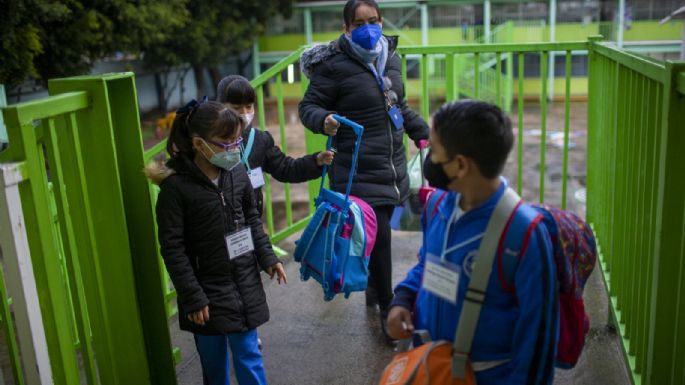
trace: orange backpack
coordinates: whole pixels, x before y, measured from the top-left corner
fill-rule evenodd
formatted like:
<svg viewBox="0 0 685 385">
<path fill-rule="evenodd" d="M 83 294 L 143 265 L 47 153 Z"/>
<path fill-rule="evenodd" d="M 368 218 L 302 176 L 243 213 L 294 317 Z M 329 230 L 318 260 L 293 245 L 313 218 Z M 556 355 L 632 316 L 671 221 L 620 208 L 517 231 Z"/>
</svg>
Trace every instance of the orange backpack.
<svg viewBox="0 0 685 385">
<path fill-rule="evenodd" d="M 519 205 L 521 199 L 511 188 L 507 188 L 499 200 L 487 225 L 485 234 L 476 255 L 476 260 L 480 262 L 475 265 L 470 280 L 459 321 L 456 330 L 454 343 L 444 340 L 424 343 L 416 348 L 397 354 L 385 369 L 379 385 L 475 385 L 476 381 L 472 366 L 468 358 L 486 289 L 500 237 L 509 218 Z M 420 334 L 428 335 L 426 330 L 416 332 L 424 341 L 428 339 Z M 402 345 L 409 346 L 408 340 L 403 340 Z"/>
<path fill-rule="evenodd" d="M 452 356 L 453 348 L 452 343 L 443 340 L 425 343 L 417 348 L 402 353 L 398 353 L 384 370 L 380 385 L 421 385 L 430 384 L 453 385 L 476 385 L 474 373 L 469 363 L 466 364 L 463 378 L 454 378 L 452 372 Z"/>
</svg>

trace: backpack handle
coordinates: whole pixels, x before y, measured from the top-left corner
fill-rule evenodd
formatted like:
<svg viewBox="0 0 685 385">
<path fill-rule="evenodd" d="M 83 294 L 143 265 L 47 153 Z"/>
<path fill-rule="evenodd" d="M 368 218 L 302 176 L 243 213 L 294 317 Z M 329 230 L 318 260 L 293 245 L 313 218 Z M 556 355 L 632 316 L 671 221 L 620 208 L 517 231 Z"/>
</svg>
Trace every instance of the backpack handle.
<svg viewBox="0 0 685 385">
<path fill-rule="evenodd" d="M 347 183 L 345 197 L 345 203 L 349 200 L 354 174 L 356 173 L 357 162 L 360 148 L 361 138 L 364 130 L 363 126 L 353 121 L 338 115 L 334 113 L 333 118 L 340 123 L 348 126 L 352 128 L 356 136 L 355 147 L 353 154 L 352 162 Z M 321 196 L 328 169 L 328 165 L 324 165 L 319 192 L 319 196 Z M 333 137 L 329 135 L 326 146 L 326 150 L 329 151 L 332 149 L 332 145 Z"/>
</svg>

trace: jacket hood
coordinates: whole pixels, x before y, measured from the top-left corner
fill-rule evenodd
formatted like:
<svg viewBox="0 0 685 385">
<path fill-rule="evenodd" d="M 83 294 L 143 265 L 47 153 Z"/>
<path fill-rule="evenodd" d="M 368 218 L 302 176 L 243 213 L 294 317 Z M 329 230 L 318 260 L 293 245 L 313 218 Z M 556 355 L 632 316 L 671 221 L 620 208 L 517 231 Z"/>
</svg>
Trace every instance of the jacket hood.
<svg viewBox="0 0 685 385">
<path fill-rule="evenodd" d="M 338 39 L 326 44 L 317 44 L 305 50 L 300 57 L 300 70 L 309 79 L 313 73 L 313 70 L 316 65 L 325 61 L 338 52 L 346 52 L 349 50 L 348 43 L 342 34 Z M 388 52 L 389 58 L 394 53 L 398 45 L 398 36 L 388 36 L 384 35 L 388 41 Z"/>
<path fill-rule="evenodd" d="M 175 170 L 167 166 L 164 162 L 160 161 L 153 161 L 145 166 L 144 170 L 143 170 L 147 178 L 155 184 L 159 185 L 168 177 L 176 172 Z"/>
</svg>

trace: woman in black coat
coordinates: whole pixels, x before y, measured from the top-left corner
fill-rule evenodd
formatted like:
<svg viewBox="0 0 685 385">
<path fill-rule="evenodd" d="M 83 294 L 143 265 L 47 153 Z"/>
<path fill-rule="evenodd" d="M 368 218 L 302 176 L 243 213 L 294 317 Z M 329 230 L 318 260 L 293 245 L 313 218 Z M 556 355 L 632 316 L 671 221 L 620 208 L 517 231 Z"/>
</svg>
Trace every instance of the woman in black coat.
<svg viewBox="0 0 685 385">
<path fill-rule="evenodd" d="M 374 0 L 349 0 L 343 9 L 344 33 L 336 40 L 327 45 L 318 45 L 302 54 L 301 69 L 310 79 L 310 84 L 299 106 L 300 118 L 305 126 L 316 133 L 335 136 L 334 145 L 338 152 L 331 168 L 330 179 L 332 189 L 344 192 L 352 161 L 355 137 L 352 129 L 342 128 L 332 115 L 337 114 L 348 118 L 364 126 L 357 168 L 353 183 L 351 194 L 364 199 L 372 206 L 377 216 L 378 230 L 376 242 L 369 265 L 370 273 L 367 304 L 374 304 L 376 298 L 381 311 L 382 329 L 384 333 L 387 308 L 392 298 L 392 278 L 390 218 L 395 207 L 408 197 L 409 185 L 402 137 L 406 132 L 414 142 L 428 138 L 428 127 L 425 121 L 407 107 L 401 73 L 401 60 L 395 53 L 398 38 L 381 35 L 382 21 L 379 7 Z"/>
</svg>

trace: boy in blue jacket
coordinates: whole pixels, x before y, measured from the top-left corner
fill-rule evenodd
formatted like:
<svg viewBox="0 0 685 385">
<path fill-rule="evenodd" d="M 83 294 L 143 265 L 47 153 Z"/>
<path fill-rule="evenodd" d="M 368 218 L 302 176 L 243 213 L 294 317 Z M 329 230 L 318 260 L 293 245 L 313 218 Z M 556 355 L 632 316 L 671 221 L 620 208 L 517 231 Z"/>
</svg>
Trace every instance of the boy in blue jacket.
<svg viewBox="0 0 685 385">
<path fill-rule="evenodd" d="M 443 105 L 434 117 L 430 137 L 432 152 L 425 164 L 425 174 L 430 184 L 438 189 L 435 209 L 425 213 L 425 227 L 418 262 L 396 288 L 388 319 L 389 334 L 396 339 L 409 338 L 414 330 L 426 329 L 433 340 L 453 341 L 473 267 L 477 250 L 495 206 L 507 187 L 507 181 L 500 175 L 513 144 L 513 136 L 510 119 L 496 106 L 482 101 L 464 100 Z M 558 311 L 555 268 L 549 235 L 539 215 L 528 205 L 521 203 L 510 219 L 504 233 L 521 237 L 519 250 L 511 250 L 503 246 L 502 240 L 493 264 L 469 356 L 479 385 L 498 384 L 552 384 L 557 337 Z M 437 279 L 430 276 L 435 269 L 431 262 L 444 255 L 452 273 L 443 274 L 439 285 L 425 283 Z"/>
</svg>

